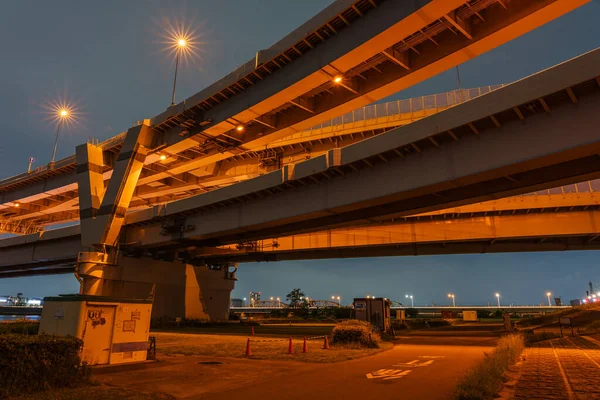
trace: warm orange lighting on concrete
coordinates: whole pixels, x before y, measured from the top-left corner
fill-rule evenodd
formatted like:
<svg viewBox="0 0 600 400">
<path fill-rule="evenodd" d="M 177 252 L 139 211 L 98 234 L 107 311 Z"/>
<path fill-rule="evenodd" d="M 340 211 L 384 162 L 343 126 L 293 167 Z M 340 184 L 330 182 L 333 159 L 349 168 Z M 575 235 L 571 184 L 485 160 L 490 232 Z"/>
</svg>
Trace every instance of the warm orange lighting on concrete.
<svg viewBox="0 0 600 400">
<path fill-rule="evenodd" d="M 244 129 L 245 129 L 243 125 L 239 124 L 241 125 L 237 125 L 236 128 L 237 131 L 240 132 L 244 131 Z"/>
<path fill-rule="evenodd" d="M 341 75 L 337 75 L 333 77 L 333 82 L 338 84 L 342 82 L 343 78 Z"/>
</svg>

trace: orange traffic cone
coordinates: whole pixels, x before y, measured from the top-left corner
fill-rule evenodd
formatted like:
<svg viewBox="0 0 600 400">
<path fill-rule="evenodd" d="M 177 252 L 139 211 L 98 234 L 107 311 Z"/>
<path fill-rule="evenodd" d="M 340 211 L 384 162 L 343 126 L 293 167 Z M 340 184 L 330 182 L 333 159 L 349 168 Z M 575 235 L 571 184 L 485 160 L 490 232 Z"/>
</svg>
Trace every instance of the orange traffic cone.
<svg viewBox="0 0 600 400">
<path fill-rule="evenodd" d="M 293 343 L 292 344 L 292 339 L 290 336 L 289 344 L 288 353 L 290 354 L 294 354 Z"/>
<path fill-rule="evenodd" d="M 247 342 L 246 351 L 245 355 L 247 356 L 251 356 L 252 355 L 250 342 L 250 338 L 248 338 Z"/>
<path fill-rule="evenodd" d="M 303 348 L 302 352 L 305 353 L 309 352 L 308 351 L 307 346 L 307 340 L 305 335 L 304 339 Z"/>
<path fill-rule="evenodd" d="M 328 336 L 326 335 L 324 339 L 324 345 L 323 349 L 329 349 Z"/>
<path fill-rule="evenodd" d="M 251 329 L 251 336 L 254 336 L 255 332 L 254 331 L 254 326 L 252 326 Z"/>
</svg>

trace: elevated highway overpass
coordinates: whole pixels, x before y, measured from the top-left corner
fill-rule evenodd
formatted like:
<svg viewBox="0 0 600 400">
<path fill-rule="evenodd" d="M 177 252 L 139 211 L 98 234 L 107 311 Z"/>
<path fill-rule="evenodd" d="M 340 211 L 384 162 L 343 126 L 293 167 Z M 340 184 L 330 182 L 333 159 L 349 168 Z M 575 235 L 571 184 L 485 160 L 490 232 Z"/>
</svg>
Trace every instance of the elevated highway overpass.
<svg viewBox="0 0 600 400">
<path fill-rule="evenodd" d="M 309 142 L 297 142 L 299 132 L 399 91 L 529 31 L 583 4 L 589 0 L 470 0 L 423 0 L 407 2 L 402 0 L 339 0 L 268 49 L 258 52 L 256 57 L 214 84 L 174 107 L 147 121 L 156 137 L 149 146 L 129 207 L 137 209 L 173 201 L 251 178 L 321 151 Z M 53 164 L 0 182 L 0 229 L 16 233 L 36 232 L 49 225 L 76 220 L 79 216 L 75 155 Z M 98 166 L 106 186 L 126 136 L 124 132 L 99 144 L 102 152 Z M 338 139 L 337 147 L 353 143 L 335 135 L 326 135 Z M 337 76 L 344 78 L 338 85 L 332 79 Z"/>
<path fill-rule="evenodd" d="M 33 173 L 0 183 L 3 220 L 30 213 L 27 232 L 80 217 L 81 225 L 0 240 L 4 276 L 39 273 L 34 267 L 51 267 L 46 272 L 60 272 L 61 265 L 72 263 L 72 254 L 78 250 L 76 274 L 86 294 L 145 296 L 158 284 L 155 313 L 174 312 L 184 315 L 225 315 L 223 305 L 233 285 L 234 273 L 221 263 L 199 268 L 194 262 L 207 259 L 198 250 L 245 243 L 318 231 L 394 222 L 406 217 L 596 179 L 600 170 L 598 137 L 593 132 L 598 123 L 600 51 L 594 51 L 523 80 L 403 126 L 388 130 L 344 147 L 321 148 L 322 154 L 284 164 L 259 156 L 259 164 L 271 163 L 269 173 L 210 184 L 200 182 L 214 176 L 218 163 L 244 160 L 249 153 L 267 154 L 277 142 L 293 148 L 300 132 L 325 120 L 392 94 L 524 33 L 587 2 L 575 0 L 488 1 L 423 0 L 406 3 L 399 0 L 339 0 L 310 21 L 219 82 L 152 119 L 141 121 L 124 133 L 104 143 L 90 143 L 77 147 L 75 160 L 65 159 Z M 338 138 L 323 129 L 320 134 L 335 143 Z"/>
<path fill-rule="evenodd" d="M 323 155 L 226 188 L 127 215 L 120 247 L 131 255 L 149 255 L 169 261 L 177 257 L 193 264 L 321 258 L 520 251 L 547 251 L 599 249 L 597 181 L 579 181 L 596 175 L 595 147 L 595 121 L 590 110 L 597 106 L 600 93 L 599 75 L 600 49 L 419 121 L 341 149 L 333 149 Z M 494 158 L 489 149 L 507 146 L 500 154 L 508 157 L 516 151 L 533 153 L 550 142 L 564 146 L 570 153 L 576 143 L 563 133 L 582 123 L 581 133 L 590 133 L 579 147 L 586 161 L 569 169 L 561 168 L 558 174 L 546 169 L 532 176 L 486 170 L 482 177 L 493 173 L 488 195 L 474 200 L 493 199 L 471 205 L 473 191 L 461 190 L 467 197 L 464 205 L 422 184 L 437 170 L 430 166 L 440 159 L 450 169 L 473 167 L 473 151 L 481 152 L 479 169 Z M 3 257 L 2 276 L 71 272 L 78 252 L 86 248 L 81 245 L 80 228 L 76 226 L 0 241 L 0 253 Z M 405 212 L 390 213 L 389 196 L 381 206 L 365 208 L 364 204 L 346 206 L 357 207 L 357 218 L 312 228 L 292 229 L 281 210 L 287 210 L 292 219 L 304 223 L 312 218 L 336 218 L 330 200 L 342 192 L 342 201 L 349 201 L 353 195 L 374 195 L 376 190 L 387 190 L 394 182 L 404 184 L 406 180 L 378 178 L 377 173 L 393 176 L 408 176 L 419 197 L 428 189 L 433 205 L 423 209 L 424 202 L 419 201 Z M 291 193 L 291 199 L 260 213 L 244 210 L 252 204 L 261 207 Z M 474 178 L 467 174 L 468 178 L 451 179 L 442 175 L 442 185 L 452 191 Z M 464 160 L 447 154 L 441 157 L 442 145 L 457 149 L 465 145 L 468 151 Z M 371 141 L 388 139 L 394 144 L 378 154 Z M 335 180 L 348 188 L 368 188 L 363 190 L 322 190 Z M 504 198 L 499 189 L 519 193 L 538 188 L 536 192 Z M 422 135 L 421 142 L 409 141 L 398 147 L 397 141 L 416 134 Z M 321 207 L 320 214 L 302 214 L 304 206 Z M 533 172 L 544 163 L 525 162 L 520 168 L 534 167 Z M 303 193 L 317 189 L 327 200 Z M 258 216 L 266 221 L 257 228 L 250 222 Z M 491 148 L 480 147 L 486 138 L 494 141 Z M 357 148 L 366 151 L 366 158 L 356 158 Z M 376 216 L 365 219 L 366 210 L 376 210 Z M 355 159 L 343 163 L 347 150 Z M 364 184 L 351 184 L 348 179 L 361 179 Z M 573 182 L 553 189 L 539 188 Z M 574 177 L 565 179 L 565 173 L 575 172 Z M 404 192 L 402 196 L 415 196 L 415 192 Z M 388 169 L 394 162 L 398 171 Z M 449 169 L 439 168 L 438 172 L 447 173 Z M 411 173 L 409 162 L 416 162 Z M 235 229 L 224 229 L 232 222 Z M 424 167 L 427 174 L 417 175 Z M 199 237 L 199 229 L 208 232 Z M 540 182 L 532 185 L 532 177 Z M 584 111 L 578 118 L 575 111 Z"/>
</svg>

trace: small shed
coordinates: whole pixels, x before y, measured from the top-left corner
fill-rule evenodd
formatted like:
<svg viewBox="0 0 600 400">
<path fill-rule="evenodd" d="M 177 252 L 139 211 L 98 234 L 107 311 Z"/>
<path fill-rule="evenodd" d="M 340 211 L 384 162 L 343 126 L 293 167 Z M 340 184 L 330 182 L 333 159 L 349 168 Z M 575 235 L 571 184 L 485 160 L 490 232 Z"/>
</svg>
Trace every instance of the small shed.
<svg viewBox="0 0 600 400">
<path fill-rule="evenodd" d="M 391 327 L 390 322 L 391 310 L 390 312 L 391 301 L 385 298 L 355 298 L 354 303 L 355 319 L 366 321 L 377 327 L 382 331 L 388 331 Z"/>
<path fill-rule="evenodd" d="M 39 333 L 61 336 L 73 336 L 83 340 L 82 360 L 90 365 L 117 364 L 145 361 L 147 357 L 148 342 L 152 307 L 152 300 L 147 300 L 85 295 L 62 295 L 55 297 L 45 297 L 40 324 Z"/>
</svg>

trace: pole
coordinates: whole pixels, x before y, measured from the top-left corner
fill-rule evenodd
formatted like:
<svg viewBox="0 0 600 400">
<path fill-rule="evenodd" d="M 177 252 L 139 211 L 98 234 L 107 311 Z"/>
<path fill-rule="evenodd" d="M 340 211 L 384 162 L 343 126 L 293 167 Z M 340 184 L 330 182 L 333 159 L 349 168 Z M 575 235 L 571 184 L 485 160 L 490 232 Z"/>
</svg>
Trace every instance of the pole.
<svg viewBox="0 0 600 400">
<path fill-rule="evenodd" d="M 457 64 L 456 69 L 458 85 L 459 98 L 459 102 L 462 103 L 462 95 L 461 86 L 459 70 L 458 66 Z"/>
<path fill-rule="evenodd" d="M 455 296 L 452 296 L 453 303 L 453 307 L 456 307 L 455 302 Z"/>
<path fill-rule="evenodd" d="M 411 298 L 411 308 L 414 308 L 414 305 L 413 296 L 409 297 Z"/>
<path fill-rule="evenodd" d="M 498 308 L 500 308 L 500 297 L 499 296 L 495 296 L 497 297 Z"/>
<path fill-rule="evenodd" d="M 51 164 L 53 164 L 55 160 L 56 150 L 57 152 L 57 146 L 59 135 L 60 130 L 62 122 L 62 118 L 60 118 L 58 123 L 56 133 L 54 148 L 52 157 L 51 162 Z"/>
<path fill-rule="evenodd" d="M 179 60 L 180 51 L 178 48 L 176 58 L 176 65 L 174 77 L 174 82 L 173 86 L 172 99 L 171 106 L 174 106 L 175 104 L 174 102 L 176 90 L 176 84 L 178 68 L 178 64 Z"/>
<path fill-rule="evenodd" d="M 548 301 L 548 306 L 550 307 L 551 306 L 551 302 L 550 295 L 547 295 Z"/>
</svg>

